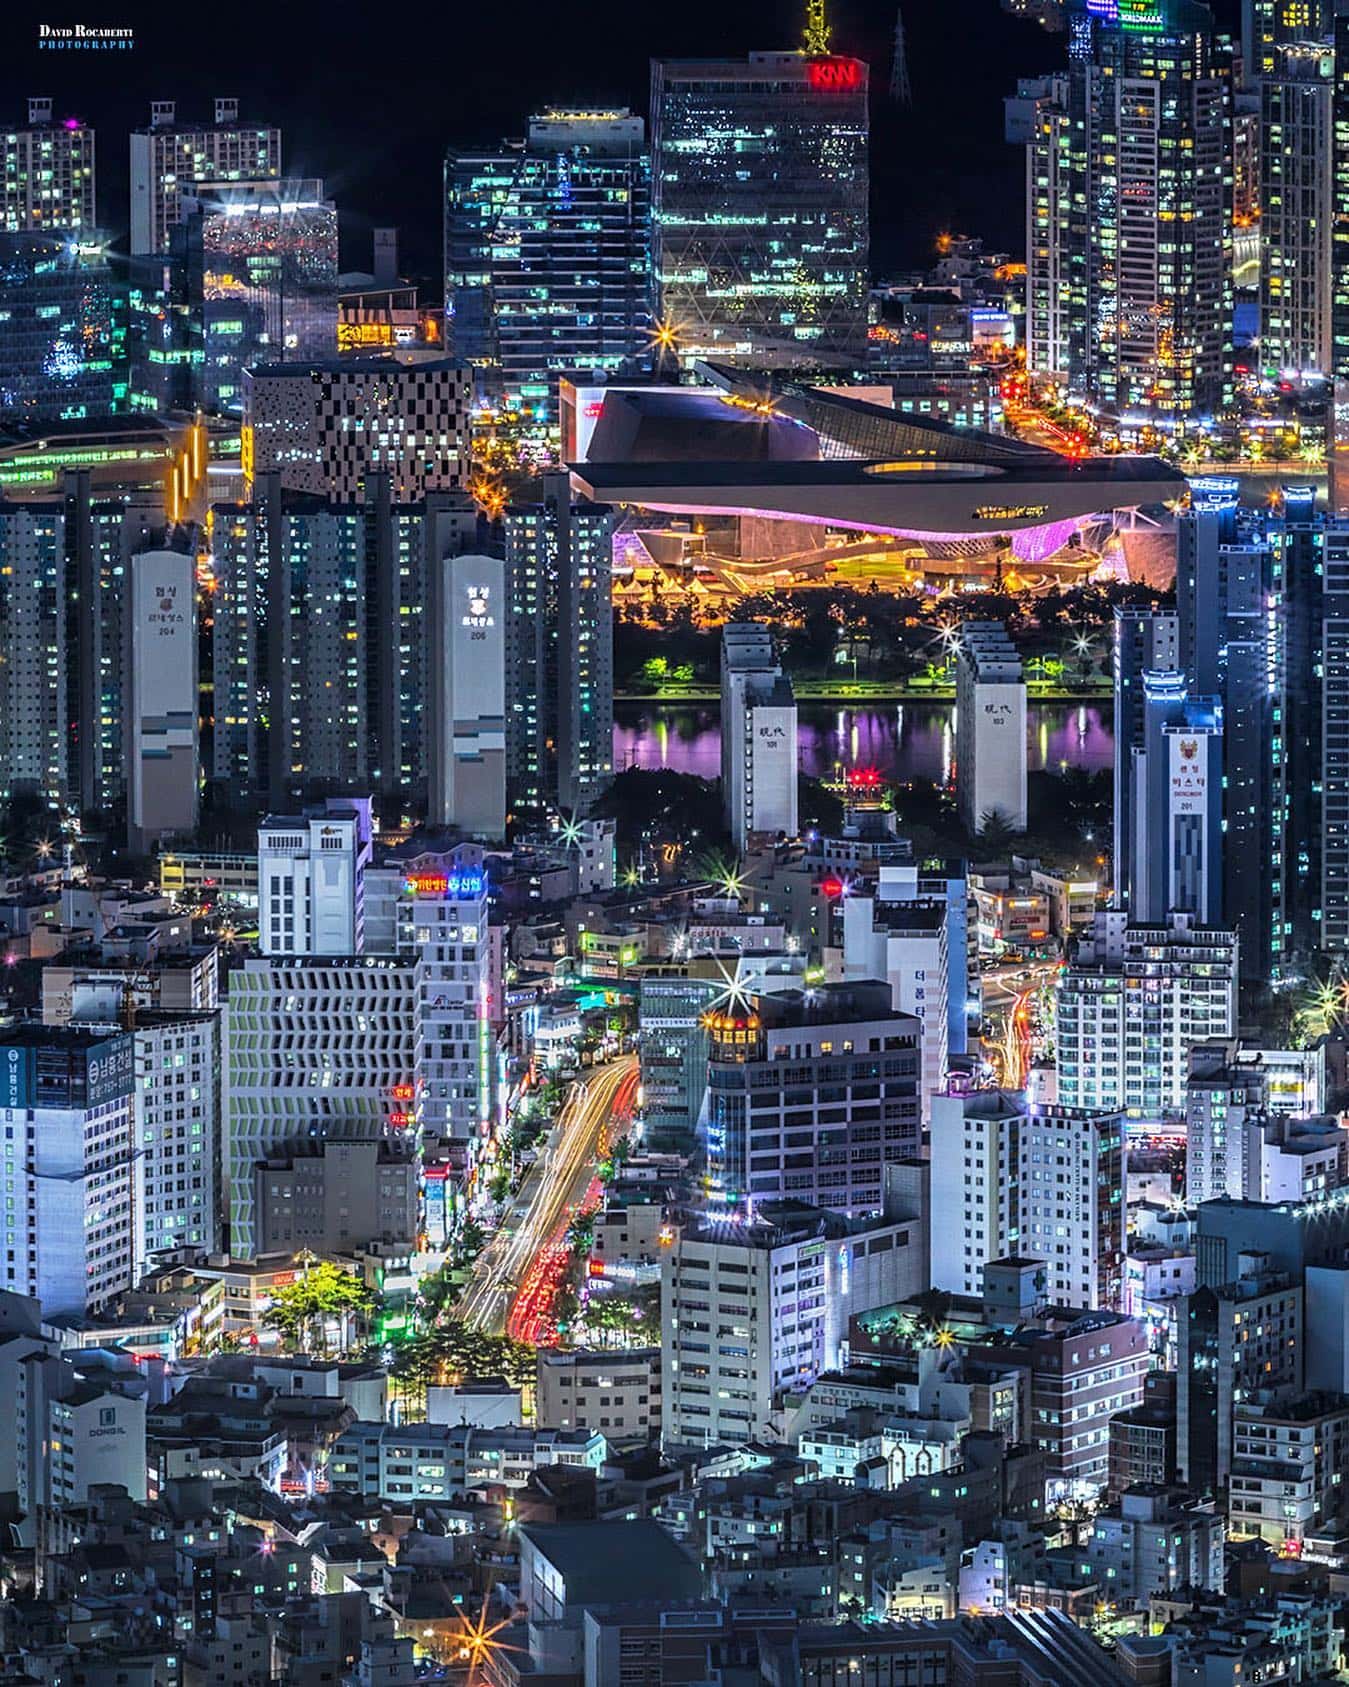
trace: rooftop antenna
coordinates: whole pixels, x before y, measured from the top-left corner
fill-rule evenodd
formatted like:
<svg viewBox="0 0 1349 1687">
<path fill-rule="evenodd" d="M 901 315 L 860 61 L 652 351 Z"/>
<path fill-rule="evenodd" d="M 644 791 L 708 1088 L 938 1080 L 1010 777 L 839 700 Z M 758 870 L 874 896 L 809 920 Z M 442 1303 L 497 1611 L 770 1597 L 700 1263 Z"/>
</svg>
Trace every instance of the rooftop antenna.
<svg viewBox="0 0 1349 1687">
<path fill-rule="evenodd" d="M 807 0 L 803 50 L 805 56 L 815 58 L 829 56 L 831 30 L 826 16 L 825 0 Z"/>
<path fill-rule="evenodd" d="M 907 64 L 904 24 L 901 6 L 896 14 L 890 94 L 891 99 L 896 103 L 905 106 L 912 105 L 912 96 Z"/>
</svg>

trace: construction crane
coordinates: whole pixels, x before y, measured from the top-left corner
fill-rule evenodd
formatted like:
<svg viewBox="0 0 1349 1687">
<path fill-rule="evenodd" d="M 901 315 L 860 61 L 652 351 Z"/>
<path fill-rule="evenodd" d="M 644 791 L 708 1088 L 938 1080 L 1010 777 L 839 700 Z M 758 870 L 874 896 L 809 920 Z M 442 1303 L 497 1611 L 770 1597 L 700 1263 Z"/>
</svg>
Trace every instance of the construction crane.
<svg viewBox="0 0 1349 1687">
<path fill-rule="evenodd" d="M 891 99 L 897 104 L 908 106 L 913 102 L 908 70 L 902 7 L 897 10 L 895 27 L 890 92 Z"/>
</svg>

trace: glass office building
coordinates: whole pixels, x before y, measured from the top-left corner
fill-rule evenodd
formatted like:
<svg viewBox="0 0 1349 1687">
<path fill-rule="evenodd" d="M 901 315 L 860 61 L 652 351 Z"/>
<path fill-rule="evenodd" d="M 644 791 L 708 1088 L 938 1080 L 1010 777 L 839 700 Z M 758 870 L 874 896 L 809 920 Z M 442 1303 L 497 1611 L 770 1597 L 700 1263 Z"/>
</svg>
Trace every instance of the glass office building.
<svg viewBox="0 0 1349 1687">
<path fill-rule="evenodd" d="M 863 365 L 866 353 L 869 264 L 867 65 L 845 57 L 808 58 L 799 53 L 755 53 L 746 60 L 654 61 L 652 78 L 653 234 L 661 316 L 681 360 L 733 356 L 785 364 L 827 361 Z"/>
<path fill-rule="evenodd" d="M 0 405 L 9 419 L 42 422 L 107 417 L 129 410 L 127 290 L 114 274 L 97 234 L 54 236 L 32 233 L 0 233 Z"/>
</svg>

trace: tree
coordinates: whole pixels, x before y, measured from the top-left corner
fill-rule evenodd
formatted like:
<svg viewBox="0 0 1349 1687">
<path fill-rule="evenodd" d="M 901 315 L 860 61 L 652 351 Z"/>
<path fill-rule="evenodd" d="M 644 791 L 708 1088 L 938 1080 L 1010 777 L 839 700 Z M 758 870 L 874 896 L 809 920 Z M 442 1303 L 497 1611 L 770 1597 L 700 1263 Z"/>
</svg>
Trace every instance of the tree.
<svg viewBox="0 0 1349 1687">
<path fill-rule="evenodd" d="M 328 1324 L 335 1319 L 339 1321 L 338 1349 L 344 1353 L 350 1345 L 350 1322 L 353 1317 L 368 1318 L 374 1306 L 374 1296 L 362 1282 L 330 1261 L 309 1262 L 313 1256 L 300 1256 L 306 1260 L 302 1274 L 291 1283 L 277 1289 L 262 1320 L 265 1326 L 278 1332 L 291 1350 L 328 1352 Z"/>
<path fill-rule="evenodd" d="M 1007 854 L 1016 834 L 1005 813 L 998 808 L 991 808 L 981 816 L 979 829 L 975 841 L 985 859 L 995 859 Z"/>
</svg>

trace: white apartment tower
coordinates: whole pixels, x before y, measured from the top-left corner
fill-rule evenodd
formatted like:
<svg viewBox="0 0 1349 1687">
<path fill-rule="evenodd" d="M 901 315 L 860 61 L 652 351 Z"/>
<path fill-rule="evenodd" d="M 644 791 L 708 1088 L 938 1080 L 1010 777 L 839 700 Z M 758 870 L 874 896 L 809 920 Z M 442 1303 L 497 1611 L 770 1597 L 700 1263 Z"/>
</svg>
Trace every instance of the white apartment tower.
<svg viewBox="0 0 1349 1687">
<path fill-rule="evenodd" d="M 432 585 L 430 643 L 434 657 L 428 676 L 431 689 L 428 756 L 428 817 L 432 825 L 453 826 L 468 835 L 495 842 L 504 839 L 506 822 L 505 655 L 505 564 L 498 558 L 463 554 L 431 562 Z"/>
<path fill-rule="evenodd" d="M 956 765 L 957 797 L 961 820 L 970 834 L 976 834 L 989 816 L 998 815 L 1015 831 L 1025 831 L 1027 821 L 1026 691 L 1021 661 L 1002 623 L 971 621 L 961 627 L 956 652 L 957 684 Z"/>
<path fill-rule="evenodd" d="M 202 183 L 250 182 L 281 176 L 281 134 L 276 127 L 239 124 L 237 98 L 216 98 L 213 124 L 178 125 L 175 101 L 152 101 L 150 125 L 130 135 L 131 252 L 135 255 L 156 255 L 169 252 L 173 229 L 182 221 L 182 202 Z"/>
<path fill-rule="evenodd" d="M 1072 1110 L 1125 1111 L 1130 1120 L 1154 1121 L 1185 1110 L 1189 1052 L 1195 1044 L 1232 1037 L 1236 1026 L 1238 942 L 1234 932 L 1203 927 L 1189 914 L 1174 913 L 1157 925 L 1132 925 L 1123 911 L 1099 912 L 1091 932 L 1080 940 L 1076 955 L 1060 975 L 1057 992 L 1056 1047 L 1059 1104 Z"/>
<path fill-rule="evenodd" d="M 126 727 L 128 830 L 132 848 L 143 853 L 160 840 L 196 830 L 200 783 L 198 665 L 195 562 L 192 556 L 176 552 L 152 551 L 135 555 L 130 561 Z"/>
<path fill-rule="evenodd" d="M 751 840 L 797 835 L 797 710 L 791 685 L 775 658 L 770 630 L 759 623 L 728 623 L 723 630 L 721 653 L 721 766 L 723 807 L 736 852 L 744 852 Z"/>
</svg>

